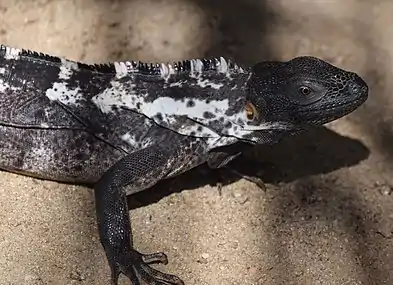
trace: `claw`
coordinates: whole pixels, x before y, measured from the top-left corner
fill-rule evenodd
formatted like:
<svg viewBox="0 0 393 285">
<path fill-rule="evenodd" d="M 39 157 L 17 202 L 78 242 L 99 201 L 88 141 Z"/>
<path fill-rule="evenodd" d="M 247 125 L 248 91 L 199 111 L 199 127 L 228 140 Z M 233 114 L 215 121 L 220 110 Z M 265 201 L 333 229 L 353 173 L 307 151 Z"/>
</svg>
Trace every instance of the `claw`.
<svg viewBox="0 0 393 285">
<path fill-rule="evenodd" d="M 216 185 L 219 196 L 222 196 L 222 192 L 223 184 L 222 182 L 217 182 Z"/>
<path fill-rule="evenodd" d="M 261 189 L 266 192 L 266 186 L 265 184 L 260 178 L 248 176 L 246 175 L 242 175 L 242 177 L 246 180 L 255 184 Z"/>
<path fill-rule="evenodd" d="M 239 176 L 250 182 L 254 183 L 255 184 L 261 189 L 266 192 L 266 186 L 262 179 L 259 178 L 254 176 L 250 176 L 242 173 L 232 168 L 230 168 L 228 167 L 227 169 L 234 174 Z"/>
<path fill-rule="evenodd" d="M 141 256 L 143 262 L 147 264 L 154 264 L 161 263 L 167 265 L 168 263 L 168 259 L 166 254 L 162 252 L 158 252 L 158 253 L 149 254 L 145 254 Z"/>
</svg>

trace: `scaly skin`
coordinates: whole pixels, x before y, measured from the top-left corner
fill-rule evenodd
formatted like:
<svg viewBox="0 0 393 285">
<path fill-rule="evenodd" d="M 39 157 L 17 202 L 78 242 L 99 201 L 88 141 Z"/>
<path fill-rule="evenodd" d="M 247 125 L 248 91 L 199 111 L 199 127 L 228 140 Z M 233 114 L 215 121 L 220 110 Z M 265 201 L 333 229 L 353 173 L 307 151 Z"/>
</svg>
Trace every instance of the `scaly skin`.
<svg viewBox="0 0 393 285">
<path fill-rule="evenodd" d="M 170 284 L 184 284 L 178 277 L 154 270 L 150 265 L 159 262 L 168 263 L 164 253 L 145 255 L 133 249 L 131 228 L 125 196 L 147 189 L 160 181 L 187 171 L 205 162 L 212 168 L 222 168 L 244 151 L 256 144 L 275 143 L 283 137 L 299 133 L 309 127 L 321 125 L 347 115 L 364 103 L 368 96 L 368 85 L 356 74 L 333 66 L 315 57 L 299 57 L 287 62 L 261 62 L 247 68 L 241 67 L 224 58 L 200 59 L 189 60 L 173 64 L 149 64 L 138 62 L 117 62 L 105 65 L 89 65 L 47 55 L 0 46 L 0 133 L 2 140 L 0 147 L 0 169 L 51 180 L 90 184 L 94 186 L 99 234 L 112 274 L 111 283 L 116 285 L 120 273 L 126 274 L 133 285 L 139 285 L 142 280 L 151 285 Z"/>
</svg>

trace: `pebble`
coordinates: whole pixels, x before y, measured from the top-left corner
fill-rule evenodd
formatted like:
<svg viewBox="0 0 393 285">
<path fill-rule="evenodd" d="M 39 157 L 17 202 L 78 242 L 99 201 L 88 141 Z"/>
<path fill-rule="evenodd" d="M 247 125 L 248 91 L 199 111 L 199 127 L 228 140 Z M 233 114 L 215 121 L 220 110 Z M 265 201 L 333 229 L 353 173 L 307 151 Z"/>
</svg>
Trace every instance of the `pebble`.
<svg viewBox="0 0 393 285">
<path fill-rule="evenodd" d="M 70 278 L 73 280 L 79 281 L 83 281 L 85 278 L 84 274 L 82 273 L 78 270 L 75 270 L 70 273 Z"/>
<path fill-rule="evenodd" d="M 379 191 L 382 195 L 387 196 L 391 194 L 392 192 L 392 187 L 388 185 L 384 184 L 385 185 L 380 185 Z"/>
<path fill-rule="evenodd" d="M 208 262 L 209 254 L 207 253 L 203 253 L 202 255 L 201 253 L 201 258 L 200 258 L 196 261 L 203 264 L 207 264 Z"/>
<path fill-rule="evenodd" d="M 253 276 L 257 274 L 258 272 L 258 267 L 254 266 L 252 266 L 248 268 L 248 274 L 252 275 Z"/>
<path fill-rule="evenodd" d="M 235 201 L 241 204 L 243 204 L 247 202 L 248 200 L 249 202 L 249 197 L 246 195 L 242 195 L 244 194 L 240 191 L 234 191 L 232 194 L 232 196 L 237 200 Z"/>
<path fill-rule="evenodd" d="M 44 284 L 42 280 L 38 275 L 34 274 L 29 274 L 25 276 L 24 281 L 25 279 L 25 284 L 28 285 L 39 285 Z"/>
</svg>

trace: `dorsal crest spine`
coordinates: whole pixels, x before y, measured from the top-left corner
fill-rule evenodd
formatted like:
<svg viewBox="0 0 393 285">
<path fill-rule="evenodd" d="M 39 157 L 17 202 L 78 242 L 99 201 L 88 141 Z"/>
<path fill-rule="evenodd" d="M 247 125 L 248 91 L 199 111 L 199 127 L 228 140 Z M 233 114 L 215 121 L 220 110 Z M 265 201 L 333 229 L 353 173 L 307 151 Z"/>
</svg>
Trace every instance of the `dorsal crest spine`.
<svg viewBox="0 0 393 285">
<path fill-rule="evenodd" d="M 243 68 L 232 61 L 223 57 L 210 57 L 212 58 L 194 59 L 186 60 L 169 63 L 150 63 L 139 61 L 126 61 L 114 62 L 116 73 L 120 75 L 125 75 L 131 73 L 138 73 L 146 75 L 157 75 L 166 78 L 173 74 L 185 72 L 192 74 L 193 73 L 201 73 L 205 71 L 212 70 L 222 73 L 240 72 L 239 73 L 245 72 Z"/>
</svg>

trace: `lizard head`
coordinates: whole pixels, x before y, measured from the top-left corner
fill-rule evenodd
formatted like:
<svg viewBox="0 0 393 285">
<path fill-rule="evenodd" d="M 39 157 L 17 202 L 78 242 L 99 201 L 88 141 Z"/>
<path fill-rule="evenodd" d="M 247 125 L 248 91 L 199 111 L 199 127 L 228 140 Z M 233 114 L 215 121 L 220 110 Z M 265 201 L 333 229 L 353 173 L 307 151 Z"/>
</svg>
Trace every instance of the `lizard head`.
<svg viewBox="0 0 393 285">
<path fill-rule="evenodd" d="M 245 136 L 257 143 L 261 140 L 258 132 L 269 133 L 301 130 L 310 126 L 321 125 L 338 119 L 352 112 L 365 102 L 368 97 L 368 86 L 357 74 L 336 67 L 320 59 L 313 57 L 304 56 L 295 58 L 286 62 L 262 62 L 253 66 L 251 70 L 251 76 L 248 82 L 247 98 L 245 108 L 248 120 L 247 125 L 243 129 L 249 133 Z"/>
</svg>

